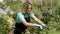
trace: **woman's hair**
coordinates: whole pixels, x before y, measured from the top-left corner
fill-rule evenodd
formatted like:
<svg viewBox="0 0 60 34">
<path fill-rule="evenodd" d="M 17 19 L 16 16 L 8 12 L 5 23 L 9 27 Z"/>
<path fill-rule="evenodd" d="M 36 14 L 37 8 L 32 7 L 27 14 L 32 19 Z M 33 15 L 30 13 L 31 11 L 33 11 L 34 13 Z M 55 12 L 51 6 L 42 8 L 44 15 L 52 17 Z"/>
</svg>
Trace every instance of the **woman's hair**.
<svg viewBox="0 0 60 34">
<path fill-rule="evenodd" d="M 23 8 L 21 8 L 25 11 L 27 11 L 30 4 L 31 6 L 31 10 L 32 8 L 32 4 L 30 2 L 26 2 L 23 4 Z"/>
</svg>

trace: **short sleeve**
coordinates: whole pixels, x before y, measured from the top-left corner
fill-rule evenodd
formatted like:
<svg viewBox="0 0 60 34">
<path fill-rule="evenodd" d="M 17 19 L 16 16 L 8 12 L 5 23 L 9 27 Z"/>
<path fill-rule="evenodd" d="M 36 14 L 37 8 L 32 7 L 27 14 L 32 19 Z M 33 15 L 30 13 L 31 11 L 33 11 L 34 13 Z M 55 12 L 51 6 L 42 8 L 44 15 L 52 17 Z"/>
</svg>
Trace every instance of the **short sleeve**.
<svg viewBox="0 0 60 34">
<path fill-rule="evenodd" d="M 35 17 L 34 16 L 34 13 L 30 13 L 31 18 Z"/>
<path fill-rule="evenodd" d="M 21 12 L 17 14 L 17 19 L 16 20 L 17 22 L 21 22 L 21 21 L 25 20 L 24 17 L 24 16 Z"/>
</svg>

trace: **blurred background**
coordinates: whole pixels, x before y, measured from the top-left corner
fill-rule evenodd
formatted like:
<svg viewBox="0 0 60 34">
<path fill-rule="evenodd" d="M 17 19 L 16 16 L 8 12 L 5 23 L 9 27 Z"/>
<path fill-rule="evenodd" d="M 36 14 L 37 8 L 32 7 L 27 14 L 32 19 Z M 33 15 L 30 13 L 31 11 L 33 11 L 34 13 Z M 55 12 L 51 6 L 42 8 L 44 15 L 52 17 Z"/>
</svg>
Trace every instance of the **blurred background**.
<svg viewBox="0 0 60 34">
<path fill-rule="evenodd" d="M 59 34 L 60 32 L 60 0 L 29 0 L 30 3 L 31 1 L 33 8 L 33 10 L 32 10 L 37 17 L 44 22 L 47 26 L 45 29 L 41 30 L 39 30 L 39 29 L 35 27 L 36 28 L 32 27 L 33 28 L 28 27 L 27 31 L 26 29 L 26 34 Z M 8 34 L 8 33 L 11 29 L 12 28 L 13 29 L 15 22 L 14 24 L 15 20 L 16 14 L 20 11 L 24 2 L 26 2 L 26 0 L 0 0 L 0 34 Z M 36 22 L 31 19 L 31 22 L 34 23 Z"/>
</svg>

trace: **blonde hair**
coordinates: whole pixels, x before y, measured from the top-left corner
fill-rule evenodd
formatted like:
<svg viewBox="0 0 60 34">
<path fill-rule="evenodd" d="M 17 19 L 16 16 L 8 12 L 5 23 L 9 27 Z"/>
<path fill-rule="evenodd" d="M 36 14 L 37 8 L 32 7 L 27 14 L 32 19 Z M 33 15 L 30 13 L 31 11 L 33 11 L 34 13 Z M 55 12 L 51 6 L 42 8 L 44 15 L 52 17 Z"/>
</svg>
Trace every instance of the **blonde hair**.
<svg viewBox="0 0 60 34">
<path fill-rule="evenodd" d="M 30 4 L 31 6 L 31 10 L 32 8 L 32 4 L 29 2 L 25 2 L 23 5 L 22 10 L 27 11 L 29 6 Z"/>
</svg>

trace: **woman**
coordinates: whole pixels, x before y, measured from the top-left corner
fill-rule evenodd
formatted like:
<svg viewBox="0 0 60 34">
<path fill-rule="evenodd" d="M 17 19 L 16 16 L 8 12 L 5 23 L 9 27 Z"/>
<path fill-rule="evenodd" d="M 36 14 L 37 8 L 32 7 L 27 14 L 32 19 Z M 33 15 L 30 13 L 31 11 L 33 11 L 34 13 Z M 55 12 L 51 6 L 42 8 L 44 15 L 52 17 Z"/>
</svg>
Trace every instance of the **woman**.
<svg viewBox="0 0 60 34">
<path fill-rule="evenodd" d="M 30 20 L 31 18 L 35 20 L 35 21 L 43 26 L 45 26 L 45 24 L 37 18 L 34 14 L 35 13 L 32 13 L 31 9 L 32 11 L 32 4 L 29 2 L 25 2 L 23 5 L 22 11 L 21 11 L 17 14 L 15 27 L 16 27 L 14 31 L 14 34 L 23 34 L 20 32 L 25 32 L 25 30 L 27 27 L 28 25 L 29 27 L 40 26 L 38 24 L 34 24 L 30 23 Z"/>
</svg>

